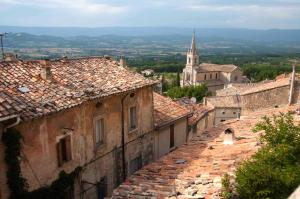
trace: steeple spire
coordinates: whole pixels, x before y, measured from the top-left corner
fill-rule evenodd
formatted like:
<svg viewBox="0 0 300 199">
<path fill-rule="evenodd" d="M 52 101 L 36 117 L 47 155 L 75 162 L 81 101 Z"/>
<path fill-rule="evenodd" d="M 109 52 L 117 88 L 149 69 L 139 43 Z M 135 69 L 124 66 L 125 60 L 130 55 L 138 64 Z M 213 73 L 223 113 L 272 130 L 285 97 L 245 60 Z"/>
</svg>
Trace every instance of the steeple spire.
<svg viewBox="0 0 300 199">
<path fill-rule="evenodd" d="M 196 42 L 195 35 L 195 29 L 193 32 L 192 41 L 191 45 L 190 52 L 194 54 L 197 54 Z"/>
</svg>

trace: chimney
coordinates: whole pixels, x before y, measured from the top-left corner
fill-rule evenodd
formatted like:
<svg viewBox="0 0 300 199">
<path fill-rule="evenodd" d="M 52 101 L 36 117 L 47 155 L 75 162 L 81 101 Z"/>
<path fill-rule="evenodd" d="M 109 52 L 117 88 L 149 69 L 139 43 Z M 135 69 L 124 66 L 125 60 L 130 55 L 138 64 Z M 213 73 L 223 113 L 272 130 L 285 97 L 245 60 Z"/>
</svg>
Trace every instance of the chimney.
<svg viewBox="0 0 300 199">
<path fill-rule="evenodd" d="M 41 74 L 42 79 L 47 80 L 51 79 L 52 74 L 51 73 L 50 60 L 46 59 L 44 60 L 40 60 L 40 64 L 42 65 L 40 76 Z"/>
<path fill-rule="evenodd" d="M 120 59 L 119 63 L 121 67 L 126 68 L 127 67 L 126 62 L 126 60 L 124 56 L 121 56 Z"/>
<path fill-rule="evenodd" d="M 12 53 L 5 53 L 4 56 L 4 61 L 10 62 L 13 61 L 17 61 L 18 59 L 17 60 L 17 55 L 16 55 Z"/>
</svg>

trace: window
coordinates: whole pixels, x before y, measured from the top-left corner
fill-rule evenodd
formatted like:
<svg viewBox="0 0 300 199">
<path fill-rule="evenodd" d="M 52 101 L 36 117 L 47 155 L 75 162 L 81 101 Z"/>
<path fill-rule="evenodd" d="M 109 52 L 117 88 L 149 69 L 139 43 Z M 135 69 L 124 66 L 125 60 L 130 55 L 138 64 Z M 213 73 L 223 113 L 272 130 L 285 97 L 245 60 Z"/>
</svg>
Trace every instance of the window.
<svg viewBox="0 0 300 199">
<path fill-rule="evenodd" d="M 170 144 L 169 148 L 173 148 L 174 146 L 174 125 L 173 123 L 170 127 Z"/>
<path fill-rule="evenodd" d="M 130 126 L 130 130 L 133 130 L 137 128 L 137 117 L 136 113 L 137 115 L 137 110 L 136 106 L 132 106 L 134 107 L 130 107 L 129 114 L 130 114 L 129 117 L 130 117 L 129 119 L 130 121 L 129 120 Z"/>
<path fill-rule="evenodd" d="M 101 199 L 105 199 L 103 198 L 107 197 L 107 179 L 106 177 L 102 177 L 99 182 L 98 182 L 96 186 L 97 188 L 98 197 L 96 198 Z"/>
<path fill-rule="evenodd" d="M 222 113 L 224 116 L 225 112 L 225 111 L 223 111 Z"/>
<path fill-rule="evenodd" d="M 215 76 L 216 80 L 218 78 L 218 74 L 216 72 Z"/>
<path fill-rule="evenodd" d="M 210 79 L 212 79 L 212 74 L 210 74 Z"/>
<path fill-rule="evenodd" d="M 104 141 L 104 118 L 98 118 L 97 120 L 96 118 L 95 125 L 95 141 L 96 145 L 99 145 L 103 143 Z"/>
<path fill-rule="evenodd" d="M 206 73 L 204 76 L 204 80 L 206 80 Z"/>
<path fill-rule="evenodd" d="M 191 58 L 189 57 L 188 59 L 188 63 L 191 63 Z"/>
<path fill-rule="evenodd" d="M 130 166 L 130 173 L 132 174 L 136 171 L 142 168 L 142 157 L 140 154 L 139 156 L 132 160 L 131 159 Z"/>
<path fill-rule="evenodd" d="M 62 166 L 65 163 L 71 160 L 71 136 L 69 135 L 62 138 L 61 138 L 57 144 L 57 152 L 58 162 L 58 166 Z"/>
<path fill-rule="evenodd" d="M 236 82 L 238 80 L 238 76 L 235 76 L 234 79 Z"/>
<path fill-rule="evenodd" d="M 233 114 L 236 114 L 236 112 L 233 112 Z"/>
<path fill-rule="evenodd" d="M 221 122 L 224 122 L 226 120 L 222 119 Z"/>
<path fill-rule="evenodd" d="M 195 64 L 197 64 L 197 58 L 195 58 Z"/>
</svg>

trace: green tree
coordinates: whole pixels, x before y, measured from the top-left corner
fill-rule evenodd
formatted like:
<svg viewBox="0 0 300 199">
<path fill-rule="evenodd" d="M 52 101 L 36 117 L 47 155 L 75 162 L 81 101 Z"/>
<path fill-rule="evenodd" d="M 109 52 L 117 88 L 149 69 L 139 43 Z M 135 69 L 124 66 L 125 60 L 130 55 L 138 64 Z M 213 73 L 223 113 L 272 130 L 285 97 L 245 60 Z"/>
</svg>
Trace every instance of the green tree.
<svg viewBox="0 0 300 199">
<path fill-rule="evenodd" d="M 198 102 L 202 101 L 203 97 L 207 96 L 208 94 L 208 90 L 206 85 L 204 84 L 200 84 L 202 85 L 194 86 L 176 87 L 170 88 L 167 92 L 166 94 L 173 99 L 177 99 L 183 97 L 190 97 L 188 98 L 194 97 L 196 98 Z"/>
<path fill-rule="evenodd" d="M 259 199 L 285 199 L 295 190 L 300 183 L 300 126 L 294 124 L 292 115 L 289 113 L 287 114 L 281 114 L 278 116 L 273 116 L 272 118 L 264 117 L 263 121 L 258 123 L 254 129 L 254 132 L 262 132 L 260 139 L 262 146 L 260 150 L 250 159 L 242 164 L 238 169 L 236 173 L 237 191 L 242 199 L 250 199 L 254 198 Z"/>
<path fill-rule="evenodd" d="M 180 73 L 181 72 L 177 71 L 176 84 L 177 87 L 180 87 Z"/>
</svg>

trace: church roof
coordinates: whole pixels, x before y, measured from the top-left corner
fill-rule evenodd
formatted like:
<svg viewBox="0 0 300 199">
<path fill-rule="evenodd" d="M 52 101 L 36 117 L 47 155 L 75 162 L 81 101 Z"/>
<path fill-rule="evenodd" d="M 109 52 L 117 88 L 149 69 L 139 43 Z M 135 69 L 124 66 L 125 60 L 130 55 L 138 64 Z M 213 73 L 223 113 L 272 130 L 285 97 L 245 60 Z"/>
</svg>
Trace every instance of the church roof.
<svg viewBox="0 0 300 199">
<path fill-rule="evenodd" d="M 16 114 L 20 115 L 22 120 L 26 120 L 43 116 L 79 105 L 86 101 L 132 90 L 146 86 L 155 84 L 155 81 L 145 78 L 141 75 L 119 66 L 119 63 L 108 57 L 91 57 L 85 58 L 50 61 L 47 64 L 51 71 L 51 79 L 42 79 L 41 72 L 45 65 L 42 61 L 35 60 L 31 61 L 22 61 L 0 62 L 0 119 Z"/>
<path fill-rule="evenodd" d="M 238 68 L 240 67 L 237 66 L 232 64 L 224 65 L 215 64 L 209 63 L 203 63 L 201 64 L 200 64 L 196 70 L 198 71 L 196 72 L 232 72 Z"/>
</svg>

